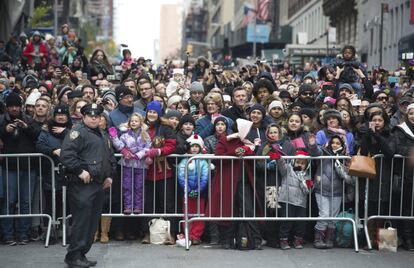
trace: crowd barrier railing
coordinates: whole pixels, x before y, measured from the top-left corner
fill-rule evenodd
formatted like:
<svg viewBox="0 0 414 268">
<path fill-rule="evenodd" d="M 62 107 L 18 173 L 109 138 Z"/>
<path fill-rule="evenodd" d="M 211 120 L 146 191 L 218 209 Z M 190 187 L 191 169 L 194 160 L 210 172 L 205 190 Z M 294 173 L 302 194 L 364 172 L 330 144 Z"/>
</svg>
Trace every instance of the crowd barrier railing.
<svg viewBox="0 0 414 268">
<path fill-rule="evenodd" d="M 405 224 L 411 224 L 411 229 L 414 232 L 414 217 L 414 168 L 407 163 L 407 157 L 399 155 L 395 155 L 391 158 L 387 158 L 382 155 L 377 155 L 372 158 L 376 159 L 377 171 L 377 177 L 374 179 L 367 179 L 365 184 L 364 203 L 364 230 L 368 248 L 373 249 L 372 241 L 375 237 L 369 231 L 369 224 L 374 220 L 396 220 L 401 221 L 403 229 Z M 380 226 L 372 226 L 375 229 Z"/>
<path fill-rule="evenodd" d="M 54 161 L 49 156 L 38 153 L 26 153 L 24 154 L 0 154 L 2 168 L 2 172 L 0 178 L 0 197 L 3 196 L 3 201 L 1 205 L 0 217 L 2 222 L 3 235 L 9 235 L 14 238 L 15 232 L 13 226 L 26 233 L 17 235 L 29 238 L 32 225 L 30 218 L 47 218 L 47 231 L 45 239 L 45 247 L 48 247 L 52 228 L 56 224 L 55 173 Z M 44 198 L 44 179 L 50 179 L 51 189 L 47 199 Z M 49 165 L 50 170 L 44 170 L 44 165 L 47 161 Z M 43 199 L 50 203 L 50 206 L 43 203 Z M 36 198 L 37 202 L 33 202 L 36 194 L 40 197 Z M 20 221 L 16 224 L 13 224 L 13 219 Z M 44 178 L 46 173 L 48 178 Z M 45 204 L 48 209 L 45 210 Z M 7 229 L 8 234 L 5 234 Z"/>
<path fill-rule="evenodd" d="M 357 253 L 359 250 L 357 233 L 359 193 L 358 179 L 354 179 L 354 185 L 351 187 L 354 191 L 354 204 L 355 218 L 337 217 L 331 205 L 328 217 L 319 217 L 313 215 L 314 208 L 312 203 L 311 194 L 306 195 L 307 201 L 307 216 L 303 217 L 290 217 L 288 205 L 284 214 L 278 206 L 271 209 L 274 213 L 270 215 L 264 194 L 268 185 L 269 176 L 272 176 L 276 189 L 284 185 L 279 174 L 279 164 L 272 174 L 267 171 L 266 164 L 269 160 L 269 156 L 252 156 L 240 158 L 232 156 L 196 155 L 189 159 L 185 169 L 184 209 L 185 225 L 185 247 L 188 251 L 190 247 L 189 239 L 190 223 L 197 221 L 213 221 L 217 222 L 228 221 L 329 221 L 333 222 L 342 221 L 346 221 L 352 223 L 354 248 Z M 215 175 L 212 180 L 210 171 L 207 192 L 208 203 L 205 212 L 200 205 L 201 201 L 200 193 L 197 197 L 197 207 L 196 211 L 189 212 L 188 208 L 189 200 L 188 167 L 190 162 L 198 160 L 205 160 L 216 165 Z M 321 196 L 333 198 L 339 195 L 341 204 L 338 212 L 346 212 L 346 185 L 345 181 L 340 182 L 341 190 L 335 189 L 332 182 L 330 191 L 324 193 L 324 183 L 330 183 L 324 177 L 325 172 L 334 172 L 335 165 L 344 165 L 343 161 L 351 159 L 350 157 L 342 156 L 337 156 L 331 157 L 327 156 L 311 157 L 283 156 L 280 161 L 285 161 L 285 168 L 292 160 L 301 159 L 306 159 L 318 163 L 320 168 L 315 174 L 312 170 L 313 164 L 309 165 L 309 173 L 317 177 L 320 169 L 320 179 L 319 187 Z M 242 206 L 240 206 L 240 199 L 235 206 L 234 196 L 237 191 L 242 191 Z M 230 203 L 230 209 L 226 209 L 223 200 Z M 198 193 L 200 190 L 200 175 L 197 179 Z M 214 184 L 214 190 L 219 189 L 219 196 L 211 191 Z M 253 198 L 246 202 L 250 191 Z M 266 208 L 259 214 L 258 207 Z M 289 191 L 287 191 L 287 201 L 290 202 L 289 195 Z M 324 165 L 330 165 L 327 170 L 323 169 Z M 231 188 L 225 186 L 230 180 Z M 242 188 L 237 186 L 241 179 Z M 226 192 L 222 191 L 224 187 L 228 190 Z M 235 215 L 235 207 L 239 214 Z M 223 169 L 227 170 L 223 176 Z M 250 186 L 245 183 L 249 181 Z M 200 166 L 200 161 L 198 161 L 198 166 Z M 213 181 L 219 179 L 219 182 Z M 237 178 L 237 173 L 240 173 Z M 220 200 L 213 200 L 216 198 Z"/>
</svg>

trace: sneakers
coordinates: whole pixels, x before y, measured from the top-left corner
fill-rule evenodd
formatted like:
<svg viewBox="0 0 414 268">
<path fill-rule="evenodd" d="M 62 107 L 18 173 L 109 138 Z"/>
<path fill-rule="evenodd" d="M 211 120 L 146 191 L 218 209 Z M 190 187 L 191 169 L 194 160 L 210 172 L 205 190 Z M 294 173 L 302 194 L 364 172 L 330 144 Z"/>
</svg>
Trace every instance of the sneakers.
<svg viewBox="0 0 414 268">
<path fill-rule="evenodd" d="M 124 209 L 123 214 L 128 215 L 132 214 L 132 209 Z"/>
<path fill-rule="evenodd" d="M 14 246 L 18 245 L 17 244 L 17 243 L 14 239 L 10 238 L 9 239 L 5 239 L 4 242 L 5 245 Z"/>
<path fill-rule="evenodd" d="M 295 236 L 293 244 L 295 249 L 303 249 L 303 238 L 299 237 L 297 237 Z"/>
<path fill-rule="evenodd" d="M 134 209 L 133 212 L 133 214 L 142 214 L 142 210 L 140 209 Z"/>
<path fill-rule="evenodd" d="M 283 250 L 287 250 L 291 248 L 290 246 L 287 238 L 283 239 L 280 239 L 280 248 Z"/>
<path fill-rule="evenodd" d="M 91 266 L 88 261 L 79 259 L 74 260 L 66 259 L 63 261 L 70 267 L 83 267 L 87 268 Z"/>
<path fill-rule="evenodd" d="M 18 243 L 20 245 L 27 245 L 29 243 L 29 239 L 26 237 L 24 237 L 20 239 Z"/>
</svg>

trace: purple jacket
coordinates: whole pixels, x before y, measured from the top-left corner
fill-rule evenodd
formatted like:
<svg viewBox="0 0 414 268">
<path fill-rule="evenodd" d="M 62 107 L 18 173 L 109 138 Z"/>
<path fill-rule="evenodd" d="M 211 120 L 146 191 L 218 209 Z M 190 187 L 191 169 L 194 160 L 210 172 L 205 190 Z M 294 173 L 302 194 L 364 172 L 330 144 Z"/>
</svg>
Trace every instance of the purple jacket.
<svg viewBox="0 0 414 268">
<path fill-rule="evenodd" d="M 118 163 L 123 166 L 137 168 L 149 168 L 144 164 L 145 156 L 145 152 L 151 148 L 151 140 L 148 134 L 145 133 L 146 138 L 146 142 L 143 141 L 141 137 L 141 129 L 136 132 L 129 129 L 118 137 L 111 138 L 114 147 L 117 151 L 121 151 L 122 149 L 127 148 L 131 153 L 135 155 L 139 159 L 132 159 L 128 160 L 122 158 Z"/>
</svg>

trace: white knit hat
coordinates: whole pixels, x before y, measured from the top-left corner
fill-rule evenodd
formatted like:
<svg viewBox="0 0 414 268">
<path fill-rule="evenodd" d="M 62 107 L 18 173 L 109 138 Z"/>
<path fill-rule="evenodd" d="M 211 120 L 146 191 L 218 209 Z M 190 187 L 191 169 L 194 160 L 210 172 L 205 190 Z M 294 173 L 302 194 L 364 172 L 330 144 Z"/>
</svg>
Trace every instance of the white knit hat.
<svg viewBox="0 0 414 268">
<path fill-rule="evenodd" d="M 190 146 L 195 145 L 199 145 L 202 150 L 204 147 L 204 143 L 202 138 L 196 134 L 194 134 L 192 135 L 186 140 L 190 145 Z"/>
<path fill-rule="evenodd" d="M 33 91 L 31 92 L 26 100 L 25 105 L 30 105 L 34 106 L 38 98 L 39 99 L 41 95 L 41 93 L 37 90 L 39 89 L 33 89 Z"/>
<path fill-rule="evenodd" d="M 173 75 L 178 74 L 184 75 L 184 69 L 180 68 L 176 68 L 174 69 L 173 70 Z"/>
<path fill-rule="evenodd" d="M 407 112 L 407 114 L 410 109 L 414 109 L 414 103 L 412 103 L 407 106 L 407 111 L 406 109 Z"/>
<path fill-rule="evenodd" d="M 268 112 L 270 112 L 272 108 L 276 108 L 275 107 L 282 109 L 283 113 L 284 111 L 284 106 L 282 102 L 277 100 L 275 100 L 271 102 L 268 107 Z"/>
<path fill-rule="evenodd" d="M 167 107 L 169 107 L 175 103 L 177 103 L 181 101 L 182 100 L 181 96 L 177 95 L 173 95 L 170 97 L 169 98 L 167 102 Z"/>
</svg>

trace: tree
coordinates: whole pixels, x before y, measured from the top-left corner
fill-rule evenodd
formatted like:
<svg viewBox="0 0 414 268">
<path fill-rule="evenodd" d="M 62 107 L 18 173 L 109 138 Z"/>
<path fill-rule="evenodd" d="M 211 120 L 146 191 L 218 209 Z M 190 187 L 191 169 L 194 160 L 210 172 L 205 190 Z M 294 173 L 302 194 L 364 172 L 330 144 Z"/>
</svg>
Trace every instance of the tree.
<svg viewBox="0 0 414 268">
<path fill-rule="evenodd" d="M 50 20 L 51 16 L 52 8 L 52 6 L 48 5 L 46 1 L 42 1 L 40 5 L 34 9 L 33 14 L 33 15 L 29 20 L 29 26 L 30 24 L 31 28 L 46 27 L 53 27 L 53 20 Z"/>
</svg>

